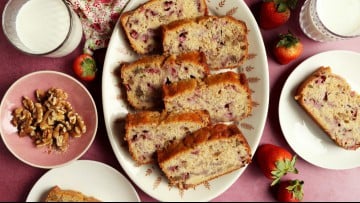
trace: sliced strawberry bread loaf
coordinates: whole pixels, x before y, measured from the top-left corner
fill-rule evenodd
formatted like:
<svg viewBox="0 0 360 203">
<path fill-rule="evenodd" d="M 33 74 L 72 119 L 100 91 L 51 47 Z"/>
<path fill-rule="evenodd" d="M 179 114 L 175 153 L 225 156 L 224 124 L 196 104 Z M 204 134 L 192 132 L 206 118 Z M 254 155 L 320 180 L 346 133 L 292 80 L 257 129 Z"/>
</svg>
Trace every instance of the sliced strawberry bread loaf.
<svg viewBox="0 0 360 203">
<path fill-rule="evenodd" d="M 205 16 L 197 18 L 180 20 L 166 25 L 162 26 L 163 38 L 162 42 L 163 50 L 166 54 L 174 54 L 192 51 L 201 51 L 205 53 L 210 69 L 214 69 L 235 68 L 242 64 L 246 59 L 248 55 L 248 42 L 247 37 L 248 31 L 245 22 L 238 20 L 231 16 Z"/>
<path fill-rule="evenodd" d="M 131 11 L 124 12 L 120 17 L 120 21 L 123 29 L 132 48 L 139 54 L 147 54 L 162 50 L 161 49 L 160 26 L 176 20 L 184 19 L 207 15 L 208 12 L 205 0 L 150 0 Z"/>
<path fill-rule="evenodd" d="M 43 202 L 102 202 L 102 201 L 92 196 L 85 195 L 85 194 L 77 190 L 71 189 L 63 189 L 58 186 L 59 185 L 54 185 L 56 186 L 51 187 L 48 192 L 44 196 Z"/>
<path fill-rule="evenodd" d="M 183 139 L 174 141 L 161 150 L 157 150 L 157 158 L 160 167 L 168 179 L 171 185 L 175 185 L 181 189 L 186 189 L 195 187 L 195 186 L 243 167 L 251 162 L 251 150 L 247 140 L 236 125 L 215 124 L 200 129 L 188 135 Z"/>
<path fill-rule="evenodd" d="M 360 147 L 360 95 L 352 90 L 351 87 L 345 79 L 340 76 L 333 73 L 330 67 L 320 67 L 306 78 L 299 86 L 295 96 L 295 99 L 298 103 L 338 146 L 350 150 L 354 150 Z"/>
<path fill-rule="evenodd" d="M 183 138 L 185 135 L 210 124 L 210 119 L 209 115 L 206 111 L 198 110 L 200 111 L 172 113 L 164 112 L 160 113 L 156 111 L 142 111 L 135 113 L 129 113 L 126 118 L 125 131 L 125 141 L 128 143 L 129 151 L 133 159 L 140 165 L 154 162 L 154 156 L 157 150 L 163 148 L 166 143 L 170 141 Z"/>
<path fill-rule="evenodd" d="M 121 73 L 122 83 L 126 89 L 127 99 L 132 107 L 138 110 L 151 110 L 163 108 L 162 97 L 162 85 L 168 83 L 172 83 L 180 80 L 192 78 L 202 78 L 210 73 L 204 54 L 200 52 L 191 52 L 178 55 L 171 55 L 167 57 L 161 55 L 145 56 L 131 63 L 126 63 L 121 66 Z"/>
<path fill-rule="evenodd" d="M 163 99 L 166 111 L 177 111 L 202 109 L 207 110 L 210 114 L 212 121 L 217 122 L 238 121 L 250 115 L 252 108 L 251 92 L 249 88 L 245 74 L 241 73 L 237 73 L 230 71 L 210 75 L 203 79 L 194 79 L 182 80 L 171 84 L 163 85 Z"/>
</svg>

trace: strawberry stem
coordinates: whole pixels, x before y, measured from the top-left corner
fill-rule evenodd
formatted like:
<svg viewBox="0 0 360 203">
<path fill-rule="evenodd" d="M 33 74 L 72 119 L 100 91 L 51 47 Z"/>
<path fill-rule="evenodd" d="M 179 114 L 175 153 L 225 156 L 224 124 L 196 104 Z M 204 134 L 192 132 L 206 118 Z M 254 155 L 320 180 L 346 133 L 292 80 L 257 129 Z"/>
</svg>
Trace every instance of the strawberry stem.
<svg viewBox="0 0 360 203">
<path fill-rule="evenodd" d="M 283 47 L 281 46 L 288 48 L 294 45 L 299 42 L 299 38 L 298 38 L 289 31 L 288 32 L 287 34 L 280 34 L 279 37 L 280 39 L 276 45 L 276 47 Z"/>
<path fill-rule="evenodd" d="M 287 2 L 279 1 L 278 0 L 279 3 L 275 3 L 277 10 L 277 12 L 281 13 L 286 11 L 288 7 L 289 6 L 285 3 Z M 274 1 L 276 2 L 276 0 Z"/>
<path fill-rule="evenodd" d="M 293 10 L 294 9 L 296 8 L 297 2 L 299 0 L 263 0 L 266 2 L 274 2 L 275 6 L 277 10 L 277 12 L 282 13 L 280 12 L 285 12 L 288 8 Z"/>
<path fill-rule="evenodd" d="M 91 58 L 85 58 L 83 62 L 82 61 L 81 66 L 83 69 L 83 76 L 93 75 L 97 70 L 95 61 Z"/>
<path fill-rule="evenodd" d="M 276 169 L 271 172 L 273 179 L 271 186 L 275 185 L 279 182 L 282 177 L 288 173 L 292 173 L 297 174 L 298 172 L 298 171 L 295 167 L 296 160 L 297 156 L 295 154 L 292 159 L 293 160 L 285 159 L 281 161 L 278 161 L 275 163 L 276 167 Z"/>
<path fill-rule="evenodd" d="M 287 0 L 287 4 L 289 8 L 293 10 L 294 9 L 295 9 L 297 4 L 297 0 Z"/>
<path fill-rule="evenodd" d="M 294 199 L 300 200 L 300 202 L 303 198 L 303 189 L 304 181 L 302 181 L 295 179 L 297 180 L 294 180 L 290 181 L 290 185 L 285 188 L 290 191 L 292 194 Z"/>
</svg>

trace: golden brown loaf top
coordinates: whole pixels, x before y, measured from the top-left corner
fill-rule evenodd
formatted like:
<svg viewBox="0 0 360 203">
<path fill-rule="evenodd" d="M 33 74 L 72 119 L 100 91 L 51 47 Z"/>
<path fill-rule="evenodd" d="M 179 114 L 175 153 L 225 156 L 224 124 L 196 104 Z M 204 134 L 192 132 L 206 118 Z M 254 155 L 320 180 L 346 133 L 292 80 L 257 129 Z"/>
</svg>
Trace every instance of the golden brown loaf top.
<svg viewBox="0 0 360 203">
<path fill-rule="evenodd" d="M 210 73 L 204 54 L 200 52 L 190 52 L 182 54 L 166 56 L 158 55 L 144 56 L 133 62 L 129 63 L 124 63 L 121 67 L 121 74 L 122 84 L 126 90 L 127 99 L 130 105 L 139 110 L 157 110 L 163 108 L 162 97 L 162 92 L 161 88 L 163 84 L 175 82 L 179 80 L 193 78 L 202 78 Z"/>
<path fill-rule="evenodd" d="M 176 20 L 184 19 L 207 15 L 208 12 L 206 2 L 205 0 L 149 0 L 135 9 L 130 11 L 124 12 L 120 17 L 120 22 L 130 44 L 135 51 L 140 54 L 147 54 L 156 52 L 161 50 L 160 26 Z"/>
<path fill-rule="evenodd" d="M 321 66 L 310 75 L 303 80 L 299 85 L 296 93 L 294 97 L 297 102 L 324 131 L 337 145 L 345 149 L 354 150 L 360 147 L 360 118 L 358 112 L 360 112 L 360 97 L 358 93 L 354 92 L 349 84 L 345 79 L 338 75 L 333 73 L 330 67 Z"/>
<path fill-rule="evenodd" d="M 63 189 L 56 185 L 50 189 L 47 195 L 43 201 L 46 202 L 101 202 L 101 201 L 91 196 L 87 196 L 80 192 L 75 190 Z"/>
<path fill-rule="evenodd" d="M 210 114 L 212 121 L 215 122 L 238 121 L 249 116 L 252 110 L 252 103 L 251 94 L 245 74 L 241 73 L 237 73 L 230 71 L 210 75 L 203 79 L 193 79 L 183 80 L 167 85 L 163 85 L 163 99 L 166 111 L 178 111 L 200 109 L 206 109 Z"/>
<path fill-rule="evenodd" d="M 126 129 L 125 137 L 125 141 L 127 141 L 130 153 L 133 159 L 140 165 L 155 162 L 154 157 L 156 150 L 160 149 L 169 141 L 182 138 L 186 135 L 200 128 L 210 124 L 210 117 L 207 111 L 201 110 L 194 111 L 173 113 L 173 112 L 141 111 L 134 113 L 129 113 L 126 118 L 125 131 Z"/>
<path fill-rule="evenodd" d="M 223 175 L 243 167 L 247 164 L 251 162 L 251 149 L 246 139 L 237 126 L 233 124 L 229 125 L 221 124 L 214 124 L 202 128 L 186 136 L 182 139 L 173 142 L 162 149 L 157 151 L 157 158 L 161 169 L 169 180 L 171 185 L 175 185 L 182 189 L 187 189 Z"/>
<path fill-rule="evenodd" d="M 248 41 L 247 36 L 248 32 L 246 23 L 231 16 L 203 16 L 196 18 L 179 20 L 162 26 L 162 41 L 163 51 L 167 54 L 172 54 L 193 51 L 201 51 L 205 53 L 210 69 L 216 69 L 235 68 L 241 65 L 246 59 L 248 55 Z"/>
</svg>

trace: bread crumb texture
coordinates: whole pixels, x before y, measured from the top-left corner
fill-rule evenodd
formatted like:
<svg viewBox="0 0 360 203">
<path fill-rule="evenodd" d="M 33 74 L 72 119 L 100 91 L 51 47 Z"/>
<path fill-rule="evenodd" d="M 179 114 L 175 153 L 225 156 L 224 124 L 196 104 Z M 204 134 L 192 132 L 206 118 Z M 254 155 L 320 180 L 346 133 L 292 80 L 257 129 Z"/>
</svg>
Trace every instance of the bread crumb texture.
<svg viewBox="0 0 360 203">
<path fill-rule="evenodd" d="M 352 89 L 348 82 L 342 77 L 332 72 L 331 67 L 320 67 L 305 79 L 299 86 L 294 98 L 300 105 L 324 131 L 338 146 L 348 150 L 354 150 L 360 147 L 360 119 L 359 115 L 360 103 L 360 97 L 358 93 L 352 90 Z"/>
</svg>

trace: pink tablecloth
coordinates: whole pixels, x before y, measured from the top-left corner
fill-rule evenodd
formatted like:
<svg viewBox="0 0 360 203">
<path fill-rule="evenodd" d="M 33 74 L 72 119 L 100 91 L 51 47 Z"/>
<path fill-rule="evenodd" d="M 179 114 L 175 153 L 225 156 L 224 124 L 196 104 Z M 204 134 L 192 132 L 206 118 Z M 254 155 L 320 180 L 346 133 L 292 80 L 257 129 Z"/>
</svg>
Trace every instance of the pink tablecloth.
<svg viewBox="0 0 360 203">
<path fill-rule="evenodd" d="M 299 36 L 304 44 L 304 52 L 300 58 L 287 65 L 278 65 L 274 60 L 271 54 L 267 49 L 270 78 L 270 101 L 267 122 L 262 136 L 261 143 L 271 143 L 282 146 L 292 151 L 283 136 L 278 119 L 278 104 L 281 89 L 286 79 L 293 69 L 305 59 L 317 53 L 329 50 L 342 49 L 360 52 L 360 38 L 343 41 L 327 43 L 321 43 L 310 40 L 301 32 L 298 21 L 300 7 L 304 0 L 300 0 L 298 8 L 292 15 L 289 23 L 283 27 L 269 31 L 262 30 L 263 39 L 268 49 L 279 32 L 285 32 L 289 29 L 295 34 Z M 297 162 L 297 167 L 300 172 L 296 177 L 304 180 L 304 201 L 360 201 L 358 194 L 360 190 L 360 168 L 345 170 L 330 170 L 317 167 L 299 158 Z M 38 70 L 59 70 L 74 76 L 70 66 L 74 58 L 82 52 L 82 44 L 71 54 L 65 57 L 56 59 L 35 57 L 22 54 L 8 43 L 3 32 L 0 32 L 0 71 L 1 75 L 0 84 L 0 98 L 2 99 L 4 94 L 12 83 L 25 74 Z M 35 168 L 22 163 L 9 152 L 2 141 L 0 141 L 0 201 L 25 201 L 28 194 L 34 184 L 47 170 Z M 244 173 L 231 187 L 213 201 L 276 201 L 269 191 L 269 181 L 260 172 L 255 163 L 251 163 Z M 95 56 L 100 65 L 97 79 L 92 83 L 86 85 L 93 96 L 97 105 L 100 117 L 98 131 L 94 142 L 89 150 L 81 159 L 88 159 L 103 162 L 117 169 L 125 175 L 113 152 L 108 139 L 103 118 L 101 96 L 101 69 L 106 49 L 95 51 Z M 245 0 L 256 17 L 258 12 L 258 7 L 260 0 Z M 142 201 L 156 201 L 143 192 L 135 186 Z M 6 1 L 0 1 L 0 12 L 4 7 Z"/>
</svg>

